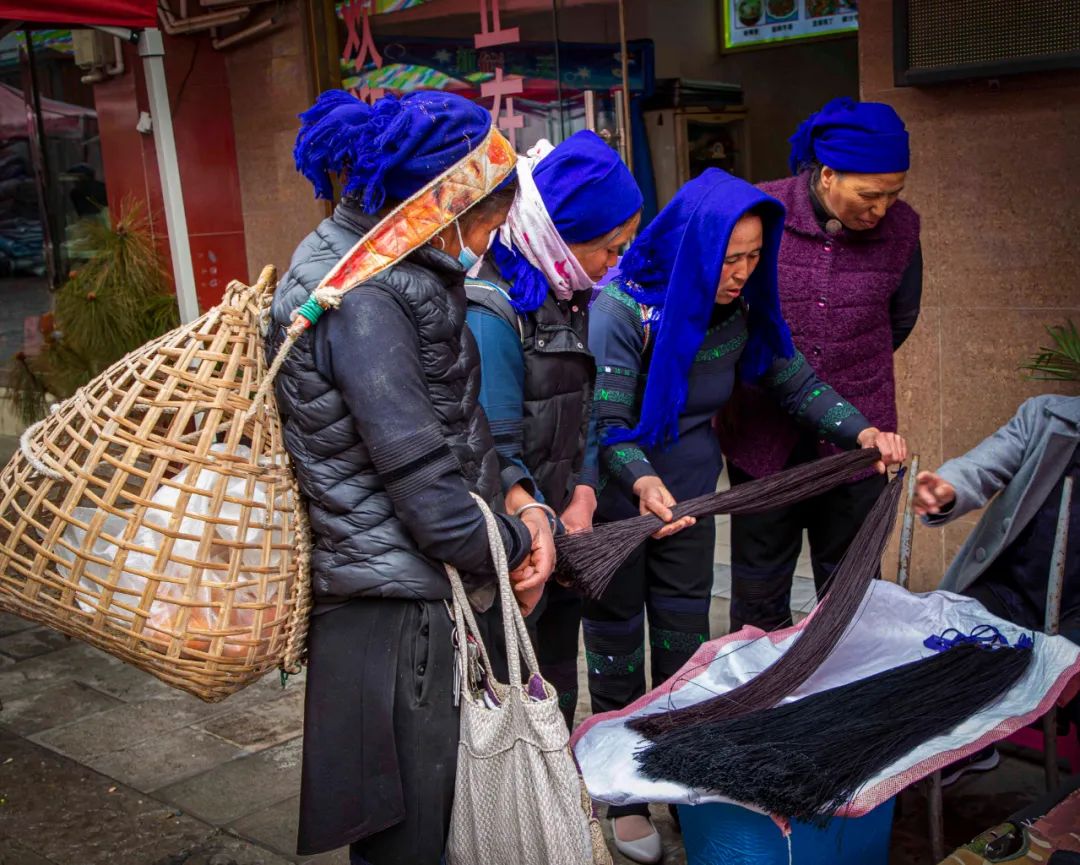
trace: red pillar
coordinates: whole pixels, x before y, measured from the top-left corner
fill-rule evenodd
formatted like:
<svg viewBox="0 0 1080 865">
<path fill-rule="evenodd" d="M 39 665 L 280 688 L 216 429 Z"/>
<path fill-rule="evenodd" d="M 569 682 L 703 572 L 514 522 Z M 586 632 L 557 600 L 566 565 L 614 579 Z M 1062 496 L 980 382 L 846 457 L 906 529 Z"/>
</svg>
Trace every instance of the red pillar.
<svg viewBox="0 0 1080 865">
<path fill-rule="evenodd" d="M 200 311 L 204 311 L 220 301 L 225 287 L 231 279 L 248 280 L 240 189 L 229 87 L 224 57 L 212 48 L 208 35 L 165 37 L 165 63 Z M 136 131 L 140 112 L 148 110 L 142 65 L 133 47 L 125 50 L 126 73 L 95 85 L 95 100 L 101 136 L 102 159 L 110 209 L 117 213 L 127 200 L 139 201 L 148 213 L 160 249 L 168 263 L 169 250 L 153 136 Z"/>
</svg>

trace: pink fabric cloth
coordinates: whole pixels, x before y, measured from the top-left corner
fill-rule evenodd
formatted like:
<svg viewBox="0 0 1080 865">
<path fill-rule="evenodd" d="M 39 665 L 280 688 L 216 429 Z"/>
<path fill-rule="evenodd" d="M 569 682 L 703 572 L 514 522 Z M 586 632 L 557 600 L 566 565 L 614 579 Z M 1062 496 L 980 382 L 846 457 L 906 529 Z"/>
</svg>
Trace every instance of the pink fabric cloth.
<svg viewBox="0 0 1080 865">
<path fill-rule="evenodd" d="M 567 301 L 577 292 L 590 289 L 593 283 L 558 232 L 532 177 L 532 168 L 555 148 L 546 140 L 541 140 L 517 162 L 518 191 L 505 224 L 500 231 L 500 239 L 505 247 L 514 247 L 536 268 L 542 273 L 559 300 Z"/>
</svg>

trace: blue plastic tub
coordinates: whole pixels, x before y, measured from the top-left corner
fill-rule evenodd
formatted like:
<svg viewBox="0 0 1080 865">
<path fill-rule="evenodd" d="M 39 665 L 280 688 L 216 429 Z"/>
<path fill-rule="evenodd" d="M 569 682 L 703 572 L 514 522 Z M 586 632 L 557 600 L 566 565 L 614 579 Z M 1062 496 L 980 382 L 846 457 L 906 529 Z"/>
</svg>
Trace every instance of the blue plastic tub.
<svg viewBox="0 0 1080 865">
<path fill-rule="evenodd" d="M 789 865 L 788 841 L 769 817 L 732 804 L 705 804 L 678 807 L 684 844 L 689 865 Z M 791 853 L 793 865 L 887 865 L 895 799 L 890 799 L 861 818 L 834 818 L 824 829 L 798 822 L 792 824 Z"/>
</svg>

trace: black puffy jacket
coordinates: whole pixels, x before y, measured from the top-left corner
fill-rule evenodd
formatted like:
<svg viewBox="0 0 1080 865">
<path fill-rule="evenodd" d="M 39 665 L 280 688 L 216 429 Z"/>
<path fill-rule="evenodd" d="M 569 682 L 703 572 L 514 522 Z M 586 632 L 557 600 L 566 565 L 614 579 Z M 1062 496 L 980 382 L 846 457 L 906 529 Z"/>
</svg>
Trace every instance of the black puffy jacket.
<svg viewBox="0 0 1080 865">
<path fill-rule="evenodd" d="M 439 600 L 450 596 L 442 561 L 457 565 L 474 596 L 490 597 L 493 572 L 482 515 L 467 493 L 474 490 L 496 510 L 501 509 L 500 468 L 485 415 L 477 400 L 480 373 L 477 346 L 466 326 L 463 271 L 453 258 L 426 246 L 348 294 L 293 346 L 274 384 L 285 439 L 309 513 L 313 537 L 312 578 L 316 600 L 327 604 L 365 596 Z M 295 310 L 374 221 L 346 202 L 301 243 L 274 297 L 267 351 L 273 357 Z M 519 521 L 502 515 L 499 526 L 513 567 L 528 549 L 528 532 Z"/>
</svg>

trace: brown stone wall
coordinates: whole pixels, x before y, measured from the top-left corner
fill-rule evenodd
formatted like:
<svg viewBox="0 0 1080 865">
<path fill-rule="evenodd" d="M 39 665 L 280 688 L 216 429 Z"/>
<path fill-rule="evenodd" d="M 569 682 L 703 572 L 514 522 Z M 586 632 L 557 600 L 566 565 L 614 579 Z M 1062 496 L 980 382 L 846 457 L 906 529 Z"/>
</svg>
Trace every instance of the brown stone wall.
<svg viewBox="0 0 1080 865">
<path fill-rule="evenodd" d="M 962 454 L 1010 418 L 1023 399 L 1044 392 L 1080 393 L 1080 387 L 1029 381 L 1017 367 L 1047 341 L 1044 326 L 1080 316 L 1080 72 L 1066 71 L 912 88 L 894 87 L 891 2 L 860 3 L 860 74 L 862 99 L 890 102 L 905 119 L 912 138 L 912 168 L 905 197 L 921 214 L 925 277 L 922 314 L 915 331 L 895 357 L 901 426 L 926 469 Z M 977 514 L 944 529 L 915 529 L 912 589 L 932 589 L 977 520 Z"/>
<path fill-rule="evenodd" d="M 282 269 L 287 266 L 295 246 L 327 214 L 326 206 L 314 199 L 311 185 L 295 171 L 291 155 L 298 124 L 297 115 L 311 104 L 314 97 L 300 14 L 301 3 L 289 3 L 284 6 L 282 26 L 263 38 L 236 46 L 227 52 L 227 68 L 230 83 L 249 271 L 254 279 L 264 265 L 272 263 Z"/>
</svg>

